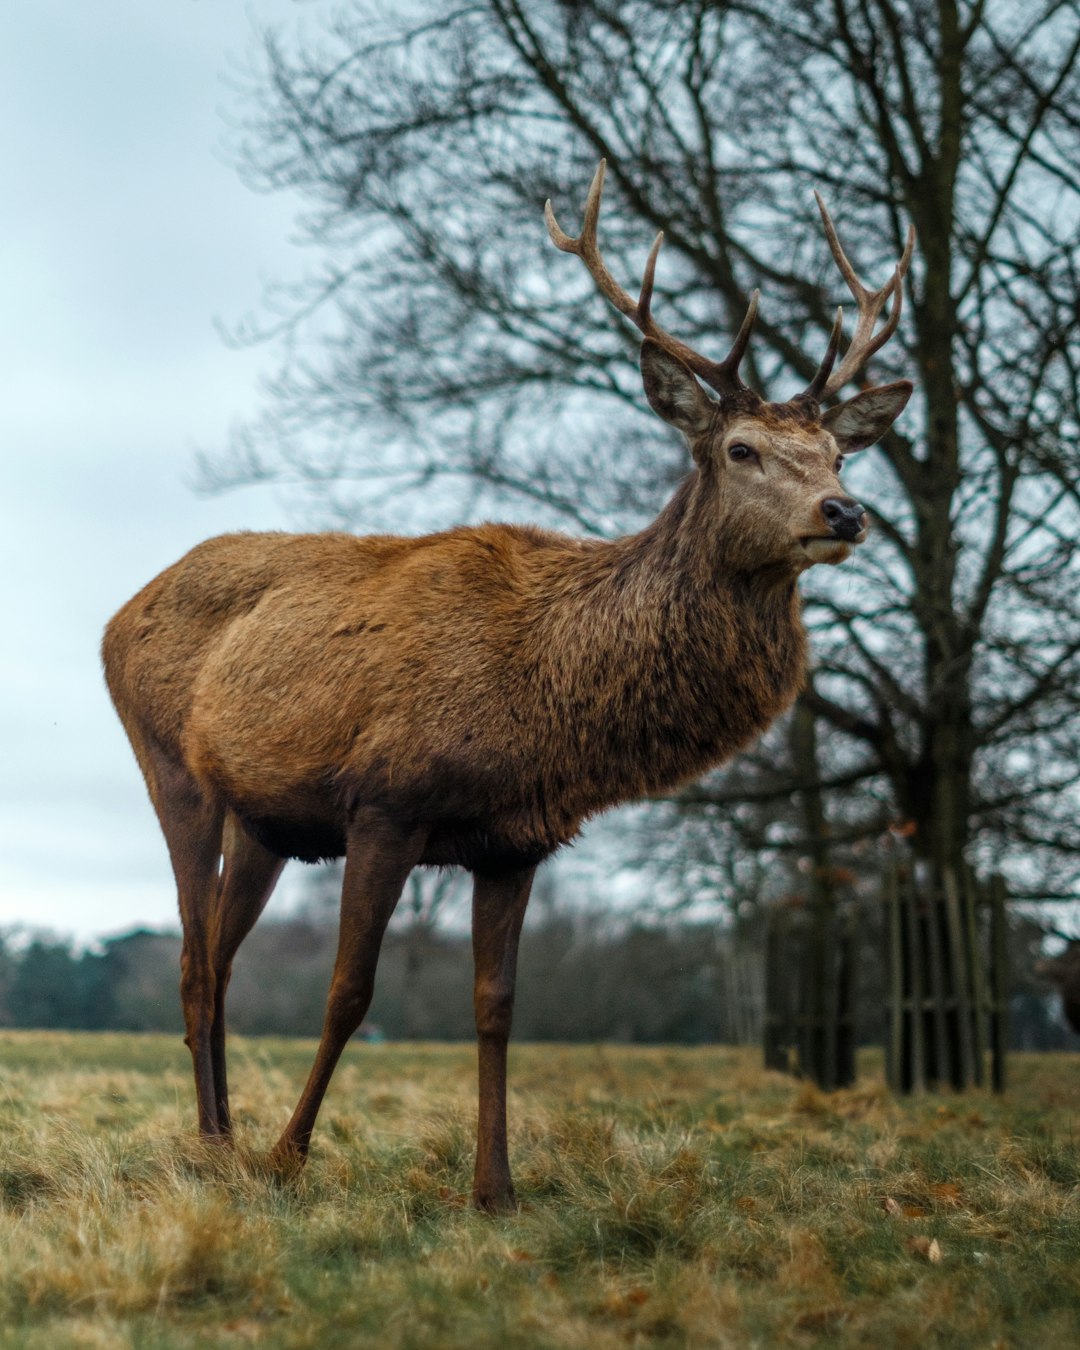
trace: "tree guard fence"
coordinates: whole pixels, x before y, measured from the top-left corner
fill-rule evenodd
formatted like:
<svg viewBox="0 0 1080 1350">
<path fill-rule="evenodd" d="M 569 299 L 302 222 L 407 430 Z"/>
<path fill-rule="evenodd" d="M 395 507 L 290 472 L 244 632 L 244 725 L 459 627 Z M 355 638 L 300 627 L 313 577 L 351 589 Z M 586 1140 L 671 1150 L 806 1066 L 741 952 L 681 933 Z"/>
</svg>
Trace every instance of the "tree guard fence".
<svg viewBox="0 0 1080 1350">
<path fill-rule="evenodd" d="M 895 1093 L 909 1093 L 947 1086 L 959 1091 L 986 1084 L 987 1076 L 995 1092 L 1004 1090 L 1008 1000 L 1005 886 L 1000 876 L 981 882 L 965 864 L 937 871 L 911 859 L 891 859 L 883 877 L 880 910 L 884 941 L 885 988 L 863 994 L 884 999 L 887 1082 Z M 827 1091 L 852 1084 L 855 1078 L 859 908 L 854 899 L 839 903 L 827 893 L 774 907 L 769 913 L 766 932 L 764 1046 L 765 1066 L 806 1077 Z"/>
<path fill-rule="evenodd" d="M 852 1084 L 855 1077 L 854 955 L 857 949 L 857 910 L 854 905 L 813 903 L 802 906 L 788 904 L 775 906 L 768 915 L 766 934 L 764 1043 L 766 1067 L 807 1077 L 827 1091 Z"/>
<path fill-rule="evenodd" d="M 1004 1090 L 1008 1000 L 1005 886 L 1000 876 L 981 882 L 965 864 L 937 870 L 921 863 L 895 860 L 886 873 L 884 890 L 887 987 L 886 1073 L 891 1090 L 903 1094 L 947 1085 L 957 1090 L 985 1084 L 988 1055 L 990 1062 L 990 1081 L 995 1092 Z"/>
</svg>

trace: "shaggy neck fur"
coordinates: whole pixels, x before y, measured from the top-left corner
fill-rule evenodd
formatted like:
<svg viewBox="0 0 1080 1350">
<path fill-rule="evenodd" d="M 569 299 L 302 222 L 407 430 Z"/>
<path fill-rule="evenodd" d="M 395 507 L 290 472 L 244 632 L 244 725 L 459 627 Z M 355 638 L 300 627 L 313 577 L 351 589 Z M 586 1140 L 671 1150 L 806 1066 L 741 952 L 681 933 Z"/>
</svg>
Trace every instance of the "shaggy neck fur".
<svg viewBox="0 0 1080 1350">
<path fill-rule="evenodd" d="M 727 548 L 717 491 L 695 470 L 659 517 L 639 534 L 596 549 L 563 574 L 561 595 L 551 596 L 537 620 L 545 657 L 541 669 L 553 738 L 568 743 L 560 755 L 544 758 L 574 766 L 555 787 L 563 788 L 578 775 L 575 807 L 585 815 L 619 800 L 661 791 L 716 765 L 756 737 L 796 697 L 805 669 L 805 637 L 794 576 L 786 569 L 755 573 L 737 570 Z"/>
</svg>

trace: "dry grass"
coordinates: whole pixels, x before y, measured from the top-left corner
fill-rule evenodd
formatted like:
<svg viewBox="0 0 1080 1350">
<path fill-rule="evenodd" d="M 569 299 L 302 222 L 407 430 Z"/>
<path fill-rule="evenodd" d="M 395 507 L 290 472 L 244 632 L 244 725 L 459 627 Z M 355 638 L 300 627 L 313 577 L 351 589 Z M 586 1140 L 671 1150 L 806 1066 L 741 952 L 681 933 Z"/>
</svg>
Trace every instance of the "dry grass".
<svg viewBox="0 0 1080 1350">
<path fill-rule="evenodd" d="M 313 1047 L 303 1043 L 239 1041 L 232 1056 L 241 1136 L 236 1154 L 201 1147 L 190 1135 L 193 1110 L 186 1051 L 173 1038 L 23 1033 L 0 1036 L 0 1347 L 186 1347 L 205 1346 L 510 1348 L 665 1346 L 1048 1346 L 1080 1344 L 1080 1155 L 1077 1150 L 1080 1063 L 1063 1056 L 1018 1057 L 1005 1101 L 978 1094 L 896 1104 L 885 1094 L 873 1059 L 856 1089 L 829 1095 L 758 1069 L 756 1053 L 723 1049 L 661 1050 L 518 1047 L 513 1055 L 512 1152 L 523 1212 L 492 1222 L 468 1209 L 475 1096 L 469 1047 L 353 1047 L 338 1071 L 306 1173 L 284 1186 L 266 1179 L 257 1163 L 296 1099 Z"/>
</svg>

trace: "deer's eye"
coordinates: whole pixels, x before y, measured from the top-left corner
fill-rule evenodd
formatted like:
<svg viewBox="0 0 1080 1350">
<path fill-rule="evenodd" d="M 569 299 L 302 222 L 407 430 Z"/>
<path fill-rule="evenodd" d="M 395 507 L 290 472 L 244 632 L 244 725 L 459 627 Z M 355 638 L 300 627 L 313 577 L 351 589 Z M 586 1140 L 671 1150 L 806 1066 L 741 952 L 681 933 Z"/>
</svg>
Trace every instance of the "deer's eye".
<svg viewBox="0 0 1080 1350">
<path fill-rule="evenodd" d="M 736 443 L 729 447 L 728 453 L 730 459 L 737 462 L 742 461 L 757 461 L 759 457 L 756 451 L 751 447 L 743 443 Z"/>
<path fill-rule="evenodd" d="M 834 472 L 839 475 L 844 463 L 844 455 L 838 455 L 834 465 Z"/>
</svg>

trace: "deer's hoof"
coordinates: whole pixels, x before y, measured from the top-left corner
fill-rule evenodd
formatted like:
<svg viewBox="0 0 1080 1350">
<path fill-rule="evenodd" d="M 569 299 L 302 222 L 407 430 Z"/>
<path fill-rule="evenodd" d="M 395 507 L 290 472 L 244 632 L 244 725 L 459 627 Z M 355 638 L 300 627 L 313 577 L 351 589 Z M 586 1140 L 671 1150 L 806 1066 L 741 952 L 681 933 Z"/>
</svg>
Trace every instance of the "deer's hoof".
<svg viewBox="0 0 1080 1350">
<path fill-rule="evenodd" d="M 472 1199 L 474 1207 L 480 1212 L 494 1217 L 516 1213 L 519 1207 L 512 1187 L 500 1190 L 483 1188 L 474 1190 Z"/>
<path fill-rule="evenodd" d="M 279 1182 L 286 1182 L 298 1176 L 302 1171 L 307 1159 L 307 1153 L 289 1145 L 283 1146 L 279 1143 L 264 1159 L 264 1171 L 267 1176 Z"/>
</svg>

